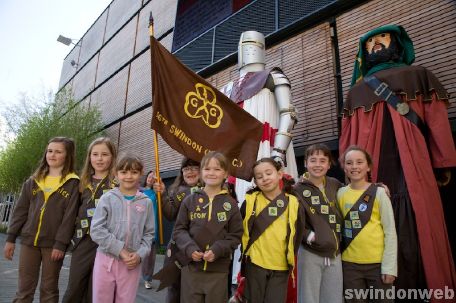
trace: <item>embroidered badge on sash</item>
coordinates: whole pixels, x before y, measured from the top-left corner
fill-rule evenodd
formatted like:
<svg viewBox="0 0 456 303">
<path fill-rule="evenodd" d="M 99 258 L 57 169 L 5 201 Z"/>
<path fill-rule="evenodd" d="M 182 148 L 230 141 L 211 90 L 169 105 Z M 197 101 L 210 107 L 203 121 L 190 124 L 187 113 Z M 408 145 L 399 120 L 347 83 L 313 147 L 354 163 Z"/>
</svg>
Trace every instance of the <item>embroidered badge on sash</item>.
<svg viewBox="0 0 456 303">
<path fill-rule="evenodd" d="M 344 230 L 345 234 L 345 237 L 350 238 L 352 238 L 352 230 L 350 229 L 346 229 Z"/>
<path fill-rule="evenodd" d="M 320 200 L 318 196 L 312 196 L 311 198 L 311 202 L 314 206 L 316 204 L 320 204 Z"/>
<path fill-rule="evenodd" d="M 359 206 L 359 211 L 363 212 L 367 210 L 368 206 L 367 208 L 367 204 L 363 203 L 362 202 Z"/>
<path fill-rule="evenodd" d="M 361 228 L 362 226 L 361 221 L 359 220 L 353 220 L 352 223 L 353 228 Z"/>
<path fill-rule="evenodd" d="M 217 212 L 217 217 L 219 222 L 222 222 L 227 220 L 226 213 L 224 212 L 219 212 L 218 214 Z"/>
<path fill-rule="evenodd" d="M 200 212 L 201 210 L 199 206 L 200 205 L 197 205 L 196 210 L 196 212 Z"/>
<path fill-rule="evenodd" d="M 224 210 L 226 211 L 230 211 L 231 209 L 231 204 L 228 202 L 224 202 L 223 205 Z"/>
<path fill-rule="evenodd" d="M 77 229 L 76 233 L 76 237 L 78 238 L 82 238 L 83 234 L 82 230 L 81 229 Z"/>
<path fill-rule="evenodd" d="M 340 224 L 336 224 L 336 232 L 340 232 L 341 231 L 341 227 Z"/>
<path fill-rule="evenodd" d="M 329 222 L 332 223 L 336 223 L 336 216 L 334 215 L 329 215 Z"/>
<path fill-rule="evenodd" d="M 89 226 L 88 221 L 87 219 L 82 219 L 81 222 L 81 227 L 83 228 L 87 228 Z"/>
<path fill-rule="evenodd" d="M 268 212 L 269 216 L 277 216 L 277 207 L 268 207 Z"/>
<path fill-rule="evenodd" d="M 321 205 L 321 209 L 320 210 L 322 214 L 328 214 L 329 212 L 329 206 L 327 205 Z"/>
<path fill-rule="evenodd" d="M 95 208 L 89 208 L 91 209 L 87 209 L 87 210 L 86 214 L 87 212 L 87 217 L 93 217 L 95 210 Z"/>
<path fill-rule="evenodd" d="M 198 187 L 196 186 L 190 188 L 190 193 L 193 193 L 197 191 L 198 189 Z"/>
<path fill-rule="evenodd" d="M 348 229 L 352 228 L 352 224 L 351 221 L 347 220 L 345 220 L 345 228 Z"/>
<path fill-rule="evenodd" d="M 303 191 L 303 196 L 306 197 L 310 197 L 311 195 L 311 191 L 306 189 L 306 190 Z"/>
<path fill-rule="evenodd" d="M 316 211 L 315 210 L 313 207 L 309 207 L 310 210 L 312 214 L 315 214 Z"/>
<path fill-rule="evenodd" d="M 350 218 L 351 220 L 355 220 L 359 219 L 359 216 L 358 211 L 350 211 Z"/>
<path fill-rule="evenodd" d="M 284 207 L 284 201 L 282 200 L 277 200 L 277 206 L 281 208 L 282 207 Z"/>
<path fill-rule="evenodd" d="M 199 198 L 198 201 L 199 203 L 203 203 L 204 201 L 204 199 L 203 198 Z"/>
</svg>

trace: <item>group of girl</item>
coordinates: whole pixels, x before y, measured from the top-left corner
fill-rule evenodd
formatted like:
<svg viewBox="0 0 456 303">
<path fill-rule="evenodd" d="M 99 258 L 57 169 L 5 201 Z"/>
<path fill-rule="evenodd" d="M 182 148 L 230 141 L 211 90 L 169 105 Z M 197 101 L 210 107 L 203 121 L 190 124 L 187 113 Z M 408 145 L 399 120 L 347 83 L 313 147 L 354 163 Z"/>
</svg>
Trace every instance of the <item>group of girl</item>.
<svg viewBox="0 0 456 303">
<path fill-rule="evenodd" d="M 227 282 L 230 267 L 229 260 L 238 244 L 242 244 L 242 261 L 241 272 L 244 282 L 242 294 L 236 293 L 238 302 L 286 302 L 287 286 L 290 275 L 298 290 L 298 302 L 344 302 L 344 289 L 387 289 L 391 287 L 397 273 L 397 243 L 392 206 L 384 187 L 370 182 L 370 172 L 372 160 L 367 152 L 355 145 L 346 150 L 341 160 L 349 184 L 344 187 L 337 179 L 325 176 L 333 162 L 330 150 L 324 145 L 318 144 L 308 147 L 305 156 L 306 172 L 294 187 L 289 179 L 284 177 L 280 164 L 270 158 L 260 159 L 253 165 L 254 187 L 247 193 L 240 210 L 228 190 L 225 181 L 228 173 L 226 160 L 221 153 L 209 153 L 202 160 L 200 172 L 204 186 L 183 200 L 188 193 L 175 199 L 173 205 L 179 209 L 172 240 L 188 259 L 182 268 L 180 302 L 226 302 L 228 294 Z M 179 302 L 179 289 L 174 285 L 168 292 L 167 302 Z M 190 171 L 183 162 L 182 172 Z M 297 277 L 293 274 L 297 266 Z M 241 219 L 243 228 L 238 227 Z M 195 164 L 194 171 L 196 176 L 197 168 Z"/>
<path fill-rule="evenodd" d="M 397 275 L 397 248 L 392 209 L 384 188 L 371 184 L 368 178 L 372 161 L 366 151 L 352 146 L 342 156 L 343 167 L 350 184 L 344 187 L 335 179 L 325 176 L 333 161 L 329 149 L 322 144 L 309 147 L 305 155 L 306 174 L 292 187 L 289 179 L 284 178 L 280 164 L 269 158 L 260 159 L 253 166 L 254 188 L 249 191 L 240 210 L 225 182 L 228 176 L 228 163 L 223 154 L 216 152 L 207 153 L 200 163 L 187 159 L 183 159 L 180 174 L 168 192 L 149 172 L 144 193 L 137 190 L 144 166 L 139 158 L 127 154 L 117 160 L 115 146 L 106 138 L 99 138 L 90 145 L 80 180 L 74 173 L 74 143 L 70 138 L 57 137 L 49 142 L 38 169 L 24 184 L 12 217 L 4 250 L 5 258 L 12 259 L 15 248 L 15 239 L 21 235 L 21 251 L 19 261 L 19 282 L 15 302 L 32 302 L 41 266 L 40 302 L 59 302 L 58 278 L 66 248 L 72 250 L 69 282 L 62 302 L 134 302 L 141 272 L 140 263 L 154 264 L 155 254 L 153 247 L 157 203 L 155 192 L 163 193 L 163 213 L 168 220 L 176 220 L 172 240 L 187 260 L 181 270 L 181 278 L 168 289 L 167 302 L 228 302 L 228 279 L 233 251 L 242 243 L 242 274 L 246 283 L 241 300 L 245 302 L 285 302 L 289 277 L 298 284 L 299 302 L 343 302 L 343 289 L 389 288 Z M 143 265 L 143 273 L 147 289 L 154 267 Z M 164 264 L 172 259 L 168 249 Z"/>
<path fill-rule="evenodd" d="M 80 178 L 74 173 L 75 147 L 73 140 L 65 137 L 55 137 L 48 142 L 45 152 L 36 171 L 24 184 L 16 205 L 8 228 L 4 254 L 7 259 L 13 259 L 16 238 L 20 236 L 21 241 L 18 288 L 13 302 L 32 302 L 37 284 L 40 279 L 40 302 L 59 302 L 58 280 L 65 252 L 69 250 L 72 254 L 68 284 L 62 302 L 134 302 L 141 272 L 140 263 L 146 263 L 149 258 L 154 235 L 154 196 L 145 188 L 144 193 L 139 191 L 139 181 L 143 174 L 143 162 L 137 157 L 127 153 L 118 158 L 115 146 L 108 138 L 97 138 L 90 144 Z M 142 266 L 146 278 L 148 267 Z"/>
</svg>

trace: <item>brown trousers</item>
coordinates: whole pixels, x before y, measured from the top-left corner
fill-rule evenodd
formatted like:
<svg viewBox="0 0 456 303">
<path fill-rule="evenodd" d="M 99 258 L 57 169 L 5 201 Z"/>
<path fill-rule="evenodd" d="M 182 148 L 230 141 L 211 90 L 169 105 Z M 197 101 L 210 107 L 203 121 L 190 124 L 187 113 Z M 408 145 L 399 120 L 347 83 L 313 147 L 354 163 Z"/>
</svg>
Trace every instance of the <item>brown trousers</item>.
<svg viewBox="0 0 456 303">
<path fill-rule="evenodd" d="M 63 263 L 63 259 L 58 261 L 52 261 L 51 258 L 52 248 L 44 248 L 21 245 L 19 260 L 19 273 L 18 290 L 13 301 L 15 303 L 32 303 L 34 295 L 39 278 L 40 268 L 41 267 L 40 299 L 40 303 L 57 303 L 59 300 L 59 294 L 58 283 L 60 271 Z"/>
<path fill-rule="evenodd" d="M 248 261 L 245 263 L 245 299 L 250 303 L 255 303 L 259 302 L 268 303 L 283 303 L 286 301 L 289 270 L 285 271 L 269 270 L 256 265 Z"/>
<path fill-rule="evenodd" d="M 81 241 L 72 253 L 69 276 L 67 288 L 62 303 L 92 303 L 92 275 L 95 258 L 98 245 L 91 240 L 90 236 L 86 235 Z"/>
<path fill-rule="evenodd" d="M 186 266 L 181 269 L 181 292 L 180 303 L 203 303 L 228 302 L 228 292 L 227 285 L 228 273 L 208 272 L 197 271 Z"/>
<path fill-rule="evenodd" d="M 381 277 L 381 264 L 359 264 L 342 261 L 343 271 L 343 281 L 345 302 L 352 303 L 359 303 L 376 302 L 385 303 L 394 302 L 394 300 L 386 299 L 386 295 L 382 300 L 379 292 L 376 299 L 375 297 L 375 290 L 383 290 L 381 293 L 386 294 L 386 290 L 392 288 L 392 284 L 383 284 Z M 367 298 L 356 298 L 356 291 L 360 291 L 362 290 L 369 290 Z"/>
</svg>

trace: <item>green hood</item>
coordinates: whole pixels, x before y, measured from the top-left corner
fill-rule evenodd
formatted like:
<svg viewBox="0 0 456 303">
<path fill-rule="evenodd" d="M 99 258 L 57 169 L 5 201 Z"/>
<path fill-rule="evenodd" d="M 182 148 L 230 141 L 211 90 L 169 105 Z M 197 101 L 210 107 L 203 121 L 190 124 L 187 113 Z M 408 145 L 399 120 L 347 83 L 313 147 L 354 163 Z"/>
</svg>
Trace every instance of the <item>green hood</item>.
<svg viewBox="0 0 456 303">
<path fill-rule="evenodd" d="M 390 25 L 381 26 L 367 33 L 361 37 L 358 47 L 358 53 L 355 61 L 351 84 L 352 87 L 354 85 L 365 76 L 369 75 L 381 70 L 399 66 L 410 65 L 414 62 L 415 58 L 413 43 L 404 28 L 399 25 L 390 24 Z M 364 46 L 366 41 L 371 37 L 384 32 L 389 32 L 395 36 L 401 52 L 399 62 L 389 62 L 376 65 L 369 70 L 367 70 L 366 62 L 364 62 L 364 58 L 366 51 Z"/>
</svg>

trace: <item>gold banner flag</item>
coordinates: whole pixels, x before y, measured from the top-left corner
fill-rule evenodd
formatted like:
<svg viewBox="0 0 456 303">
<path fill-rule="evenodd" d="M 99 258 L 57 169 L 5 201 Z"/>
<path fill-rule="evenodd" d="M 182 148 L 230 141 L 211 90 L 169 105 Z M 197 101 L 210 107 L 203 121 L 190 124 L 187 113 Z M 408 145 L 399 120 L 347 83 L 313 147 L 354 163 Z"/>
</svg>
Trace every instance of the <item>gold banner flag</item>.
<svg viewBox="0 0 456 303">
<path fill-rule="evenodd" d="M 260 141 L 262 136 L 262 124 L 256 119 L 237 105 L 205 80 L 185 66 L 162 46 L 155 38 L 151 37 L 152 76 L 153 108 L 152 126 L 171 147 L 180 153 L 199 162 L 207 152 L 215 150 L 223 152 L 230 162 L 229 173 L 234 176 L 246 180 L 250 180 L 252 176 L 252 166 L 256 160 Z"/>
</svg>

